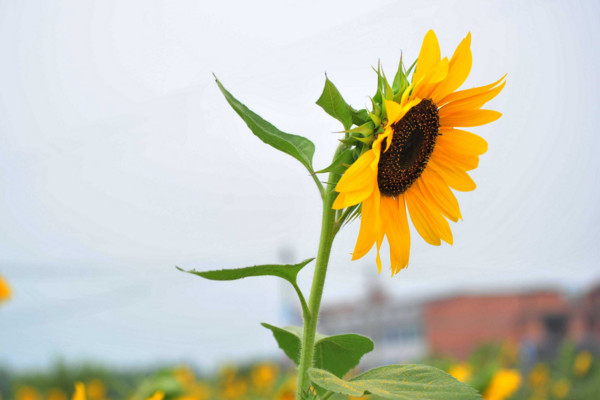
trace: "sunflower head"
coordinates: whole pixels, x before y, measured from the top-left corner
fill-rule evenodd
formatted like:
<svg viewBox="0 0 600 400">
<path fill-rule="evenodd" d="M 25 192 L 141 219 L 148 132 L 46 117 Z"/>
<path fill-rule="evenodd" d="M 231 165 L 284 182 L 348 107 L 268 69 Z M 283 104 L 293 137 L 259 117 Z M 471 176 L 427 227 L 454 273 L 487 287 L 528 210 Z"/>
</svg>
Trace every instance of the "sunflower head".
<svg viewBox="0 0 600 400">
<path fill-rule="evenodd" d="M 450 59 L 442 58 L 436 34 L 430 30 L 425 36 L 418 59 L 407 70 L 401 61 L 391 85 L 380 66 L 375 70 L 377 74 L 377 91 L 371 100 L 372 110 L 351 110 L 356 127 L 345 131 L 346 135 L 342 142 L 347 145 L 352 159 L 335 189 L 338 193 L 333 209 L 355 208 L 356 212 L 343 214 L 353 216 L 361 215 L 361 225 L 353 259 L 362 258 L 375 244 L 377 249 L 377 264 L 381 271 L 379 251 L 385 237 L 389 244 L 392 275 L 408 265 L 410 245 L 409 217 L 418 233 L 430 244 L 439 246 L 442 240 L 452 245 L 453 239 L 448 220 L 457 222 L 461 217 L 457 201 L 451 189 L 462 191 L 472 191 L 476 186 L 466 172 L 477 167 L 479 156 L 487 150 L 487 143 L 480 137 L 458 128 L 482 125 L 497 119 L 502 115 L 496 111 L 480 109 L 484 104 L 496 96 L 504 86 L 504 77 L 489 85 L 458 91 L 470 73 L 472 61 L 469 34 L 463 39 Z"/>
</svg>

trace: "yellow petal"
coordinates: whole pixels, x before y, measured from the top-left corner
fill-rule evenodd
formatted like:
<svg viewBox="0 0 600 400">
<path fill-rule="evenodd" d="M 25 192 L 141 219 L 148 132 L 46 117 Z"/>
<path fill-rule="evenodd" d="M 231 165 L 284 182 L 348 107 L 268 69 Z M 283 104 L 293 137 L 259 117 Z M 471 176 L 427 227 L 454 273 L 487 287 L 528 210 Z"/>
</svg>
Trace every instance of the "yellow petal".
<svg viewBox="0 0 600 400">
<path fill-rule="evenodd" d="M 486 103 L 495 97 L 501 92 L 507 82 L 505 80 L 502 84 L 486 92 L 481 93 L 467 98 L 449 103 L 442 107 L 439 111 L 440 118 L 444 115 L 449 115 L 453 113 L 458 111 L 471 110 L 479 109 Z"/>
<path fill-rule="evenodd" d="M 375 158 L 375 154 L 373 150 L 369 150 L 359 157 L 346 171 L 336 186 L 335 191 L 340 192 L 345 192 L 361 190 L 368 186 L 370 186 L 376 177 L 377 172 L 372 169 L 372 162 Z"/>
<path fill-rule="evenodd" d="M 387 114 L 388 125 L 392 124 L 400 119 L 403 113 L 403 107 L 399 104 L 394 101 L 389 100 L 385 100 L 385 103 Z"/>
<path fill-rule="evenodd" d="M 437 137 L 436 141 L 447 148 L 451 148 L 452 150 L 462 154 L 479 155 L 484 154 L 487 150 L 488 146 L 486 141 L 479 136 L 463 130 L 455 129 L 440 129 L 441 135 Z"/>
<path fill-rule="evenodd" d="M 427 217 L 427 210 L 422 206 L 414 192 L 412 185 L 404 194 L 411 221 L 422 238 L 428 243 L 432 245 L 440 245 L 441 243 L 440 239 L 431 225 Z"/>
<path fill-rule="evenodd" d="M 449 94 L 453 92 L 461 86 L 467 78 L 470 72 L 472 64 L 472 56 L 470 48 L 471 42 L 471 34 L 469 33 L 461 42 L 456 49 L 450 61 L 449 70 L 446 78 L 443 83 L 440 84 L 436 91 L 432 94 L 432 98 L 435 103 Z"/>
<path fill-rule="evenodd" d="M 387 237 L 390 249 L 390 256 L 392 272 L 393 274 L 406 267 L 408 263 L 410 248 L 410 233 L 406 216 L 405 205 L 403 195 L 396 198 L 385 196 L 381 197 L 381 216 L 383 224 L 383 228 Z"/>
<path fill-rule="evenodd" d="M 440 125 L 446 127 L 470 127 L 483 125 L 494 121 L 501 117 L 502 113 L 492 110 L 479 110 L 460 111 L 443 117 L 440 114 Z"/>
<path fill-rule="evenodd" d="M 337 197 L 332 206 L 332 209 L 338 210 L 352 206 L 357 204 L 361 202 L 370 196 L 373 190 L 373 185 L 367 186 L 356 191 L 340 193 Z"/>
<path fill-rule="evenodd" d="M 358 239 L 352 256 L 352 260 L 359 259 L 369 252 L 373 245 L 377 240 L 379 233 L 381 230 L 381 222 L 379 212 L 379 208 L 380 196 L 378 188 L 375 188 L 372 195 L 363 201 L 361 215 L 361 222 Z"/>
<path fill-rule="evenodd" d="M 451 93 L 436 103 L 440 107 L 447 103 L 460 100 L 480 94 L 486 92 L 499 84 L 506 77 L 506 73 L 505 75 L 495 82 L 491 84 L 479 87 L 464 90 Z"/>
<path fill-rule="evenodd" d="M 447 221 L 443 216 L 441 211 L 437 206 L 435 201 L 426 193 L 420 190 L 420 185 L 413 185 L 408 191 L 412 191 L 414 196 L 419 203 L 421 207 L 425 212 L 425 217 L 431 227 L 437 236 L 446 242 L 452 245 L 453 243 L 453 239 L 452 232 Z"/>
<path fill-rule="evenodd" d="M 441 57 L 439 44 L 436 36 L 433 30 L 429 30 L 426 34 L 420 51 L 415 71 L 413 75 L 413 81 L 416 82 L 425 77 L 431 74 L 432 70 L 440 61 Z"/>
<path fill-rule="evenodd" d="M 420 185 L 422 191 L 427 191 L 437 203 L 443 214 L 451 220 L 455 222 L 462 218 L 458 202 L 456 198 L 448 186 L 438 173 L 431 168 L 426 168 L 423 172 L 420 179 L 417 181 Z"/>
<path fill-rule="evenodd" d="M 454 165 L 463 170 L 468 171 L 477 168 L 479 160 L 479 157 L 475 155 L 468 155 L 457 153 L 450 148 L 445 147 L 442 143 L 436 143 L 434 152 L 438 158 L 446 164 Z"/>
<path fill-rule="evenodd" d="M 474 182 L 466 172 L 455 167 L 441 163 L 437 158 L 431 157 L 427 165 L 432 168 L 440 175 L 447 185 L 456 190 L 461 191 L 471 191 L 475 189 L 476 185 Z"/>
</svg>

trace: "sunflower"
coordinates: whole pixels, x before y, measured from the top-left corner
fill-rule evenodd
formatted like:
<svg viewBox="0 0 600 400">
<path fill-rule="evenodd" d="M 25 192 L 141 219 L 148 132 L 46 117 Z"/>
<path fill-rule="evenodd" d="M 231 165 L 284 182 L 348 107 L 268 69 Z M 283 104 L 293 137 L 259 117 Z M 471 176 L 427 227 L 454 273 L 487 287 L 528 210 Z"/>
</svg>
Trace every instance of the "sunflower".
<svg viewBox="0 0 600 400">
<path fill-rule="evenodd" d="M 361 204 L 361 221 L 358 239 L 352 257 L 353 261 L 362 257 L 376 244 L 378 268 L 381 272 L 380 248 L 385 236 L 389 242 L 392 276 L 408 265 L 410 246 L 408 215 L 417 231 L 428 244 L 439 245 L 443 241 L 453 244 L 452 233 L 447 219 L 456 222 L 462 218 L 458 203 L 451 189 L 469 192 L 477 187 L 466 171 L 477 168 L 479 156 L 487 150 L 487 141 L 476 135 L 456 128 L 479 126 L 496 120 L 502 115 L 498 111 L 480 109 L 503 89 L 506 75 L 490 85 L 457 91 L 469 74 L 472 62 L 470 46 L 471 36 L 467 35 L 458 46 L 451 59 L 442 58 L 436 34 L 431 29 L 425 36 L 410 85 L 394 99 L 382 100 L 382 107 L 387 115 L 381 122 L 382 129 L 376 134 L 369 150 L 365 151 L 344 173 L 334 190 L 339 193 L 332 208 L 338 210 Z"/>
</svg>

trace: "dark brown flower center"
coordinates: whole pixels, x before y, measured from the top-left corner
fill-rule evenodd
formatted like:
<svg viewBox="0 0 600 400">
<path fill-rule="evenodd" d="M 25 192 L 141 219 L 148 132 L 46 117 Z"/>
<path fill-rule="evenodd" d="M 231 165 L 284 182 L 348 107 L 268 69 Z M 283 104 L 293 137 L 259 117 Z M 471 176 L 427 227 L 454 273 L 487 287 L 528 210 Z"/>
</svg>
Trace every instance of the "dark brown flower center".
<svg viewBox="0 0 600 400">
<path fill-rule="evenodd" d="M 382 195 L 389 196 L 396 196 L 403 193 L 418 179 L 425 168 L 434 148 L 439 130 L 439 118 L 437 106 L 430 99 L 425 99 L 409 110 L 402 119 L 392 124 L 393 135 L 390 148 L 386 152 L 387 138 L 382 141 L 380 159 L 378 165 L 378 186 Z"/>
</svg>

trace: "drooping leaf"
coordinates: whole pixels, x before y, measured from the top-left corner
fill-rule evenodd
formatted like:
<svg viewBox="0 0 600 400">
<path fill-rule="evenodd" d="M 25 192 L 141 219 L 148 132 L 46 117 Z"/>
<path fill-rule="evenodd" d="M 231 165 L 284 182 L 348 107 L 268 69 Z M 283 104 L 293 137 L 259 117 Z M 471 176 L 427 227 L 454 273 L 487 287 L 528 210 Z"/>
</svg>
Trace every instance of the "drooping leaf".
<svg viewBox="0 0 600 400">
<path fill-rule="evenodd" d="M 443 371 L 430 366 L 420 365 L 391 365 L 373 369 L 349 380 L 344 380 L 325 370 L 314 368 L 309 369 L 308 373 L 312 381 L 317 385 L 331 392 L 354 396 L 362 396 L 366 394 L 372 394 L 386 399 L 397 400 L 481 400 L 481 396 L 468 384 L 462 383 Z"/>
<path fill-rule="evenodd" d="M 338 90 L 332 82 L 331 82 L 326 75 L 326 82 L 323 91 L 316 104 L 322 107 L 325 112 L 326 112 L 334 118 L 341 122 L 346 130 L 350 128 L 353 121 L 350 106 L 346 103 Z"/>
<path fill-rule="evenodd" d="M 330 336 L 321 335 L 317 333 L 315 339 L 314 366 L 332 373 L 336 376 L 343 376 L 358 364 L 363 355 L 373 350 L 374 346 L 372 340 L 366 337 L 356 334 L 346 334 Z M 303 331 L 301 327 L 291 326 L 281 328 L 265 323 L 261 323 L 264 327 L 271 330 L 279 346 L 290 359 L 297 365 L 299 364 L 301 344 Z"/>
<path fill-rule="evenodd" d="M 301 344 L 302 328 L 298 327 L 290 326 L 282 328 L 266 323 L 261 323 L 262 326 L 272 331 L 273 336 L 277 342 L 280 349 L 297 365 L 299 365 Z"/>
<path fill-rule="evenodd" d="M 249 109 L 226 90 L 219 80 L 215 78 L 218 86 L 221 91 L 230 105 L 245 122 L 252 132 L 256 136 L 264 142 L 277 149 L 295 158 L 299 161 L 307 168 L 309 172 L 313 173 L 312 160 L 316 146 L 308 139 L 302 136 L 282 132 L 270 123 Z"/>
<path fill-rule="evenodd" d="M 187 271 L 177 267 L 181 271 L 186 272 L 211 280 L 216 280 L 225 281 L 241 279 L 243 278 L 257 276 L 276 276 L 284 279 L 294 284 L 296 283 L 296 278 L 301 269 L 313 260 L 315 258 L 309 258 L 297 264 L 277 264 L 259 265 L 233 269 L 228 269 L 205 271 L 201 271 L 191 270 Z"/>
<path fill-rule="evenodd" d="M 336 172 L 334 173 L 343 174 L 350 164 L 351 165 L 355 160 L 354 154 L 352 149 L 347 149 L 338 155 L 332 162 L 329 166 L 321 170 L 316 172 L 317 173 Z"/>
</svg>

